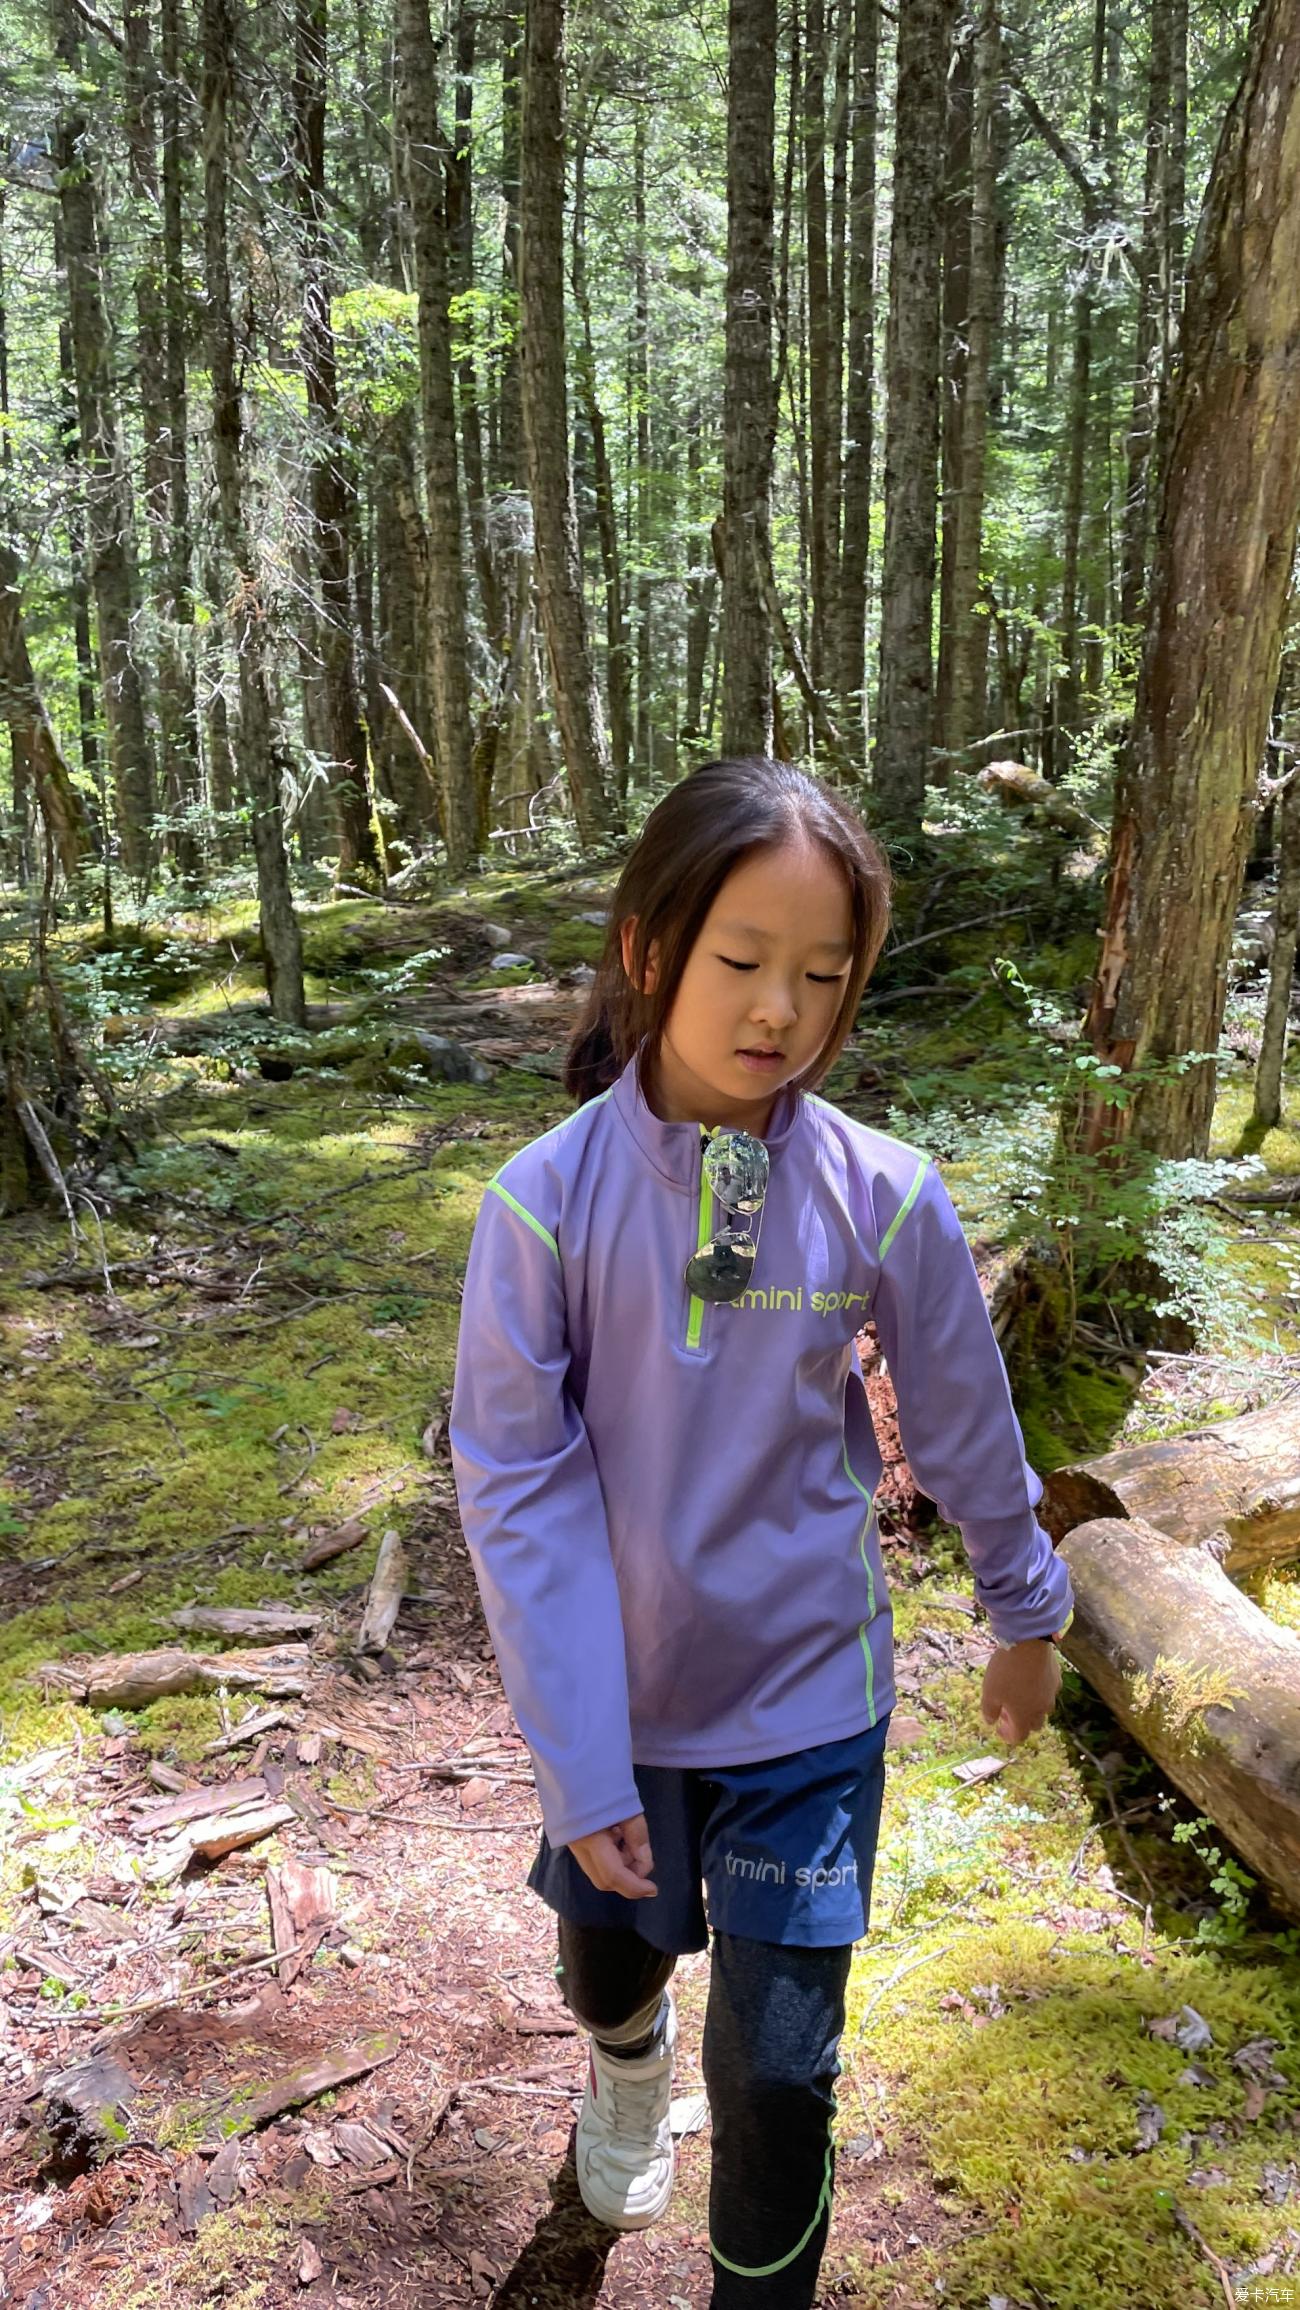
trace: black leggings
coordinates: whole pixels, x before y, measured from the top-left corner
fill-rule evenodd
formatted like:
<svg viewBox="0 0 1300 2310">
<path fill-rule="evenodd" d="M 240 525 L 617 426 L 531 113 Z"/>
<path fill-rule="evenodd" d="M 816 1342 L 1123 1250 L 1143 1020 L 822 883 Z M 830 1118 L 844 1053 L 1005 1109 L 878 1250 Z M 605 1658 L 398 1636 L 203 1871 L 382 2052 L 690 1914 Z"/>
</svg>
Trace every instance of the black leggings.
<svg viewBox="0 0 1300 2310">
<path fill-rule="evenodd" d="M 713 1937 L 702 2063 L 711 2112 L 710 2241 L 715 2271 L 711 2310 L 810 2310 L 828 2230 L 834 2167 L 831 2127 L 851 1947 L 811 1948 L 770 1944 L 718 1933 Z M 632 1929 L 579 1927 L 560 1917 L 558 1980 L 574 2017 L 594 2035 L 625 2051 L 647 2037 L 676 1960 L 653 1949 Z"/>
</svg>

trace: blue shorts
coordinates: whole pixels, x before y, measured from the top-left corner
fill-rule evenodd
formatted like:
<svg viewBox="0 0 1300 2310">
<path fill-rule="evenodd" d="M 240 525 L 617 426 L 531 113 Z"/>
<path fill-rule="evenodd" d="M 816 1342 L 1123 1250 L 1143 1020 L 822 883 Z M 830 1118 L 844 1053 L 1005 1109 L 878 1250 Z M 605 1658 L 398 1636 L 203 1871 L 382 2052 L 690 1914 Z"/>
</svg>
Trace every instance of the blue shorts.
<svg viewBox="0 0 1300 2310">
<path fill-rule="evenodd" d="M 888 1714 L 865 1732 L 785 1756 L 734 1767 L 674 1768 L 637 1765 L 634 1770 L 649 1830 L 657 1895 L 636 1901 L 595 1888 L 566 1847 L 553 1848 L 544 1834 L 527 1882 L 554 1911 L 577 1925 L 631 1928 L 662 1953 L 681 1954 L 707 1949 L 710 1930 L 764 1942 L 812 1947 L 848 1945 L 866 1932 L 885 1777 Z"/>
</svg>

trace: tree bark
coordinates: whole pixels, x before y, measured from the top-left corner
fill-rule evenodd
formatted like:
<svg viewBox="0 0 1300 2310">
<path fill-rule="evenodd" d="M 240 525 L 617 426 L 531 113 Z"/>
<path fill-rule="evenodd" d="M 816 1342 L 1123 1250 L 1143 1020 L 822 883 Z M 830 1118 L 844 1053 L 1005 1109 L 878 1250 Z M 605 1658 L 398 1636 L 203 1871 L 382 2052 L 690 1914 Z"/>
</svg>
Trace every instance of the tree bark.
<svg viewBox="0 0 1300 2310">
<path fill-rule="evenodd" d="M 468 665 L 467 617 L 449 312 L 450 266 L 445 217 L 444 148 L 438 122 L 435 56 L 427 0 L 399 0 L 396 18 L 398 54 L 398 110 L 416 258 L 429 562 L 427 608 L 429 620 L 435 755 L 442 795 L 449 867 L 454 875 L 472 871 L 480 855 L 480 813 L 475 793 Z"/>
<path fill-rule="evenodd" d="M 526 16 L 521 133 L 521 340 L 523 421 L 533 515 L 538 598 L 572 804 L 580 843 L 587 848 L 605 836 L 612 819 L 607 797 L 608 757 L 586 627 L 566 410 L 563 274 L 565 0 L 529 0 Z"/>
<path fill-rule="evenodd" d="M 935 488 L 939 438 L 940 276 L 943 101 L 955 0 L 911 0 L 900 16 L 895 172 L 887 364 L 886 503 L 881 612 L 881 681 L 873 783 L 878 807 L 887 820 L 918 828 L 929 770 L 933 696 L 931 628 L 935 565 Z"/>
<path fill-rule="evenodd" d="M 635 752 L 640 779 L 650 781 L 655 773 L 652 703 L 653 679 L 651 557 L 651 429 L 646 190 L 646 100 L 639 100 L 634 119 L 633 189 L 634 193 L 633 310 L 632 372 L 636 413 L 636 516 L 638 572 L 636 590 L 636 658 L 637 670 Z"/>
<path fill-rule="evenodd" d="M 873 421 L 876 93 L 879 35 L 879 0 L 855 0 L 853 47 L 852 177 L 850 203 L 846 362 L 846 419 L 838 628 L 838 685 L 841 704 L 841 727 L 856 754 L 864 741 L 863 695 L 865 662 L 866 577 L 870 534 Z"/>
<path fill-rule="evenodd" d="M 233 33 L 227 0 L 201 0 L 204 183 L 204 241 L 207 311 L 207 351 L 212 391 L 212 448 L 222 540 L 233 590 L 225 614 L 239 669 L 238 765 L 250 806 L 257 873 L 264 970 L 272 1014 L 300 1028 L 306 1025 L 300 932 L 293 906 L 284 841 L 278 773 L 272 758 L 270 717 L 263 658 L 265 610 L 243 504 L 243 436 L 230 280 L 227 225 L 229 111 Z"/>
<path fill-rule="evenodd" d="M 932 726 L 935 783 L 947 784 L 953 668 L 953 580 L 959 504 L 962 435 L 970 312 L 971 186 L 974 27 L 964 13 L 959 15 L 946 91 L 941 304 L 940 423 L 940 535 L 938 555 L 938 644 Z"/>
<path fill-rule="evenodd" d="M 1226 995 L 1228 956 L 1278 667 L 1300 503 L 1300 370 L 1291 353 L 1300 330 L 1300 21 L 1285 0 L 1259 0 L 1245 70 L 1216 153 L 1189 279 L 1170 457 L 1161 497 L 1151 617 L 1130 739 L 1121 762 L 1113 818 L 1106 917 L 1085 1028 L 1097 1056 L 1128 1073 L 1142 1062 L 1216 1051 Z M 1215 1099 L 1213 1056 L 1186 1066 L 1169 1081 L 1141 1082 L 1123 1109 L 1095 1093 L 1083 1104 L 1077 1127 L 1089 1150 L 1123 1139 L 1170 1157 L 1205 1155 Z"/>
<path fill-rule="evenodd" d="M 775 410 L 773 401 L 771 336 L 773 281 L 774 129 L 777 43 L 777 0 L 729 0 L 728 149 L 728 227 L 724 400 L 723 609 L 722 748 L 726 755 L 769 754 L 772 740 L 771 636 L 760 573 L 770 560 L 770 504 Z"/>
<path fill-rule="evenodd" d="M 338 880 L 376 889 L 383 885 L 383 869 L 371 811 L 366 742 L 362 722 L 352 638 L 352 568 L 355 495 L 340 414 L 326 241 L 325 136 L 328 0 L 295 0 L 295 55 L 293 113 L 303 305 L 300 351 L 309 419 L 310 492 L 315 566 L 320 595 L 315 625 L 328 730 L 329 777 L 339 845 Z"/>
</svg>

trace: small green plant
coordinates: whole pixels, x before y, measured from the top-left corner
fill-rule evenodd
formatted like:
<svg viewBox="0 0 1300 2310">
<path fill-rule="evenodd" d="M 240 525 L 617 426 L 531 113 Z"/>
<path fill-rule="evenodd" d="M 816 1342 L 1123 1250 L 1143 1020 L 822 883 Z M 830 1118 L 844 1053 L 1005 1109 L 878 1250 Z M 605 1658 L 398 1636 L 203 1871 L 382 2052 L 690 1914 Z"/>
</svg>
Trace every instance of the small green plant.
<svg viewBox="0 0 1300 2310">
<path fill-rule="evenodd" d="M 1211 1873 L 1210 1889 L 1221 1896 L 1221 1907 L 1215 1916 L 1198 1918 L 1195 1938 L 1199 1943 L 1220 1947 L 1237 1946 L 1247 1937 L 1246 1917 L 1257 1880 L 1229 1856 L 1224 1856 L 1218 1844 L 1206 1845 L 1197 1840 L 1213 1825 L 1206 1816 L 1198 1815 L 1192 1820 L 1175 1824 L 1171 1833 L 1173 1843 L 1190 1844 Z M 1169 1799 L 1160 1799 L 1162 1809 L 1168 1809 Z M 1300 1935 L 1288 1935 L 1283 1938 L 1300 1940 Z"/>
</svg>

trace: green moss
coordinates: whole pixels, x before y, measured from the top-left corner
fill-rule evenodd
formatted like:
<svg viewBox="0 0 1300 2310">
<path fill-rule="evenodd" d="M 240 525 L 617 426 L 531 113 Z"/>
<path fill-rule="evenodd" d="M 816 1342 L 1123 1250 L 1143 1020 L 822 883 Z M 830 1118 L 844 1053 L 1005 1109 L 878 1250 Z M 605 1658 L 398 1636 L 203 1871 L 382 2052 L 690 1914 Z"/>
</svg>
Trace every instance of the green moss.
<svg viewBox="0 0 1300 2310">
<path fill-rule="evenodd" d="M 552 970 L 558 971 L 581 962 L 597 965 L 604 951 L 606 933 L 600 926 L 576 920 L 559 923 L 549 934 L 546 946 L 546 959 Z"/>
</svg>

